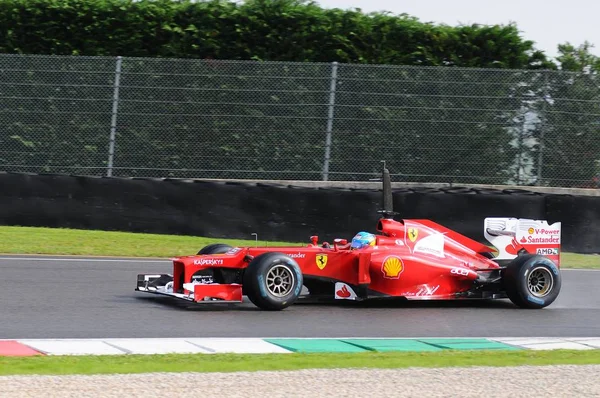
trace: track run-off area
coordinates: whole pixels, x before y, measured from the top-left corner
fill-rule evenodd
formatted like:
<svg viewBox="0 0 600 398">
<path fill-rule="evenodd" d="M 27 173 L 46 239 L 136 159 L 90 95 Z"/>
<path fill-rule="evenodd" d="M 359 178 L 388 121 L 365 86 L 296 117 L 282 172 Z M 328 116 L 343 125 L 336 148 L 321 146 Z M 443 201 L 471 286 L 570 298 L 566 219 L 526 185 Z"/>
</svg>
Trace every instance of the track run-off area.
<svg viewBox="0 0 600 398">
<path fill-rule="evenodd" d="M 170 260 L 25 256 L 0 255 L 0 317 L 0 339 L 134 338 L 205 337 L 380 337 L 399 338 L 422 337 L 600 337 L 600 271 L 564 269 L 562 290 L 557 300 L 550 306 L 541 310 L 520 310 L 507 300 L 488 301 L 418 302 L 393 301 L 373 304 L 348 302 L 328 304 L 298 304 L 279 312 L 261 311 L 248 301 L 240 305 L 182 305 L 168 298 L 134 292 L 137 273 L 169 273 L 172 269 Z"/>
</svg>

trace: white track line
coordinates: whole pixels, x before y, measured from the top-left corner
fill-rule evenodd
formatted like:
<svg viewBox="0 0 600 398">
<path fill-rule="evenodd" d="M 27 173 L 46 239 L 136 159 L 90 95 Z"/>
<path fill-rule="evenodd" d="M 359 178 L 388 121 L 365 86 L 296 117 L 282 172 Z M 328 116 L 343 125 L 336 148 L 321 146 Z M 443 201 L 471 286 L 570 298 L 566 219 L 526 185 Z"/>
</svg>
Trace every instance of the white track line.
<svg viewBox="0 0 600 398">
<path fill-rule="evenodd" d="M 599 272 L 600 270 L 600 269 L 587 269 L 569 268 L 561 268 L 561 270 L 562 272 L 567 271 L 577 271 L 594 272 Z"/>
<path fill-rule="evenodd" d="M 55 258 L 33 257 L 0 257 L 0 261 L 42 261 L 70 262 L 126 262 L 141 263 L 145 262 L 150 263 L 162 263 L 171 262 L 171 260 L 167 259 L 162 260 L 158 259 L 157 260 L 145 259 L 109 259 L 87 258 Z"/>
<path fill-rule="evenodd" d="M 128 258 L 124 259 L 114 258 L 85 258 L 87 257 L 76 258 L 36 257 L 0 257 L 0 261 L 49 261 L 58 261 L 81 262 L 83 261 L 88 262 L 111 262 L 150 263 L 170 263 L 171 259 L 150 259 L 144 258 L 136 259 Z M 600 272 L 600 269 L 589 269 L 567 268 L 561 268 L 561 271 L 573 271 L 596 272 Z"/>
</svg>

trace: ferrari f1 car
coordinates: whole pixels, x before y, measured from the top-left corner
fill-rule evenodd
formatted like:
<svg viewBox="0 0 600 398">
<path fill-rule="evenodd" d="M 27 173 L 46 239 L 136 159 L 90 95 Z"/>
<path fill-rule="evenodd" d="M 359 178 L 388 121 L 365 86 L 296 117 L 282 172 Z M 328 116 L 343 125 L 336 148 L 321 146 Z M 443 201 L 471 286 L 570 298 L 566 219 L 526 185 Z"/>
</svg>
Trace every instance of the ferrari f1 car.
<svg viewBox="0 0 600 398">
<path fill-rule="evenodd" d="M 491 245 L 484 244 L 428 220 L 418 219 L 394 220 L 389 171 L 383 167 L 383 209 L 376 227 L 378 233 L 366 238 L 359 234 L 356 241 L 367 243 L 363 247 L 341 238 L 319 244 L 319 236 L 312 236 L 309 244 L 295 247 L 234 247 L 224 244 L 214 244 L 204 247 L 195 255 L 172 258 L 173 268 L 171 274 L 139 274 L 137 280 L 137 291 L 169 296 L 194 303 L 242 303 L 244 295 L 256 306 L 265 310 L 281 310 L 303 300 L 363 300 L 388 297 L 400 297 L 410 300 L 508 299 L 521 308 L 538 309 L 546 307 L 555 301 L 561 288 L 560 255 L 561 224 L 538 220 L 494 217 L 484 219 L 484 236 Z"/>
</svg>

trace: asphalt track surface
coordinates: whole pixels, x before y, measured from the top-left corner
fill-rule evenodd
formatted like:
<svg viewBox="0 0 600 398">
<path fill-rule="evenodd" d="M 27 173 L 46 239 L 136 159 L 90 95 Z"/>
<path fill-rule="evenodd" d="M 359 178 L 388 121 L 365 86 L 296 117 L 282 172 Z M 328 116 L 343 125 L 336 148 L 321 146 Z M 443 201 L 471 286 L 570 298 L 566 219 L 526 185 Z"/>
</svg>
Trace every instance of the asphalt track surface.
<svg viewBox="0 0 600 398">
<path fill-rule="evenodd" d="M 74 258 L 3 256 L 0 260 L 0 338 L 96 338 L 171 337 L 595 337 L 600 336 L 600 271 L 564 270 L 561 295 L 551 306 L 541 310 L 520 310 L 506 300 L 479 302 L 397 302 L 372 305 L 358 305 L 348 302 L 326 305 L 300 304 L 279 312 L 260 311 L 250 303 L 233 306 L 224 304 L 190 308 L 176 304 L 170 299 L 134 291 L 137 273 L 171 272 L 171 263 L 167 260 L 148 261 L 128 259 L 80 259 Z"/>
</svg>

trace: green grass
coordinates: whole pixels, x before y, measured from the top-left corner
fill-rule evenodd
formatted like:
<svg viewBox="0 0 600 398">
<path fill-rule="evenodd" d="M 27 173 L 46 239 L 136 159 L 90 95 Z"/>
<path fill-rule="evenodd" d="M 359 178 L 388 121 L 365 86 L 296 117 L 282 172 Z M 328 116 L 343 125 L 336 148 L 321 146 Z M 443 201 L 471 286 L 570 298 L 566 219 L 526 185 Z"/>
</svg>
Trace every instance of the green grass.
<svg viewBox="0 0 600 398">
<path fill-rule="evenodd" d="M 155 257 L 166 258 L 174 256 L 195 254 L 199 249 L 208 244 L 220 242 L 229 244 L 233 246 L 254 245 L 255 240 L 238 240 L 184 236 L 84 230 L 0 226 L 0 253 L 7 254 L 37 254 L 136 257 Z M 600 269 L 600 255 L 587 255 L 572 253 L 561 253 L 561 267 L 568 268 Z M 269 242 L 259 241 L 259 245 L 279 246 L 284 245 L 300 246 L 308 243 L 308 236 L 306 242 Z"/>
<path fill-rule="evenodd" d="M 594 254 L 563 253 L 561 255 L 561 267 L 566 268 L 594 269 L 600 269 L 600 255 Z"/>
<path fill-rule="evenodd" d="M 196 254 L 203 247 L 212 243 L 227 243 L 233 246 L 240 245 L 255 245 L 255 240 L 238 240 L 185 236 L 86 230 L 0 226 L 0 253 L 9 254 L 37 254 L 135 257 L 158 257 L 165 258 L 175 256 Z M 279 242 L 268 242 L 269 246 L 292 245 L 299 246 L 301 243 Z M 259 246 L 266 243 L 259 240 Z"/>
<path fill-rule="evenodd" d="M 271 370 L 290 370 L 324 368 L 394 368 L 427 367 L 482 366 L 553 365 L 558 364 L 600 364 L 600 350 L 579 351 L 575 350 L 535 351 L 524 350 L 522 351 L 449 351 L 430 353 L 402 352 L 339 354 L 245 354 L 135 355 L 103 356 L 46 356 L 24 357 L 0 357 L 0 375 L 35 374 L 57 375 L 62 374 L 100 374 L 170 372 L 225 372 Z"/>
</svg>

